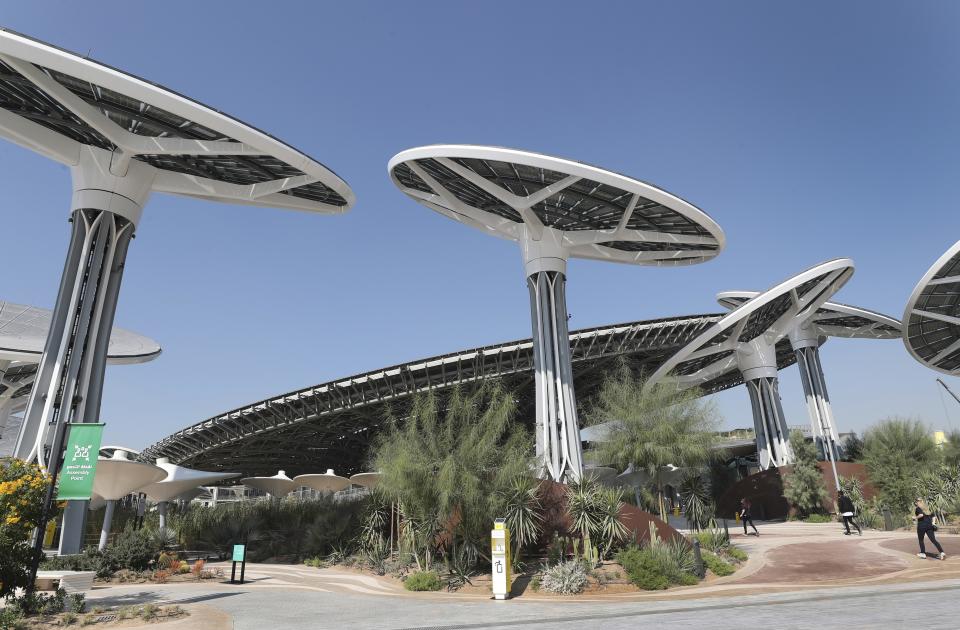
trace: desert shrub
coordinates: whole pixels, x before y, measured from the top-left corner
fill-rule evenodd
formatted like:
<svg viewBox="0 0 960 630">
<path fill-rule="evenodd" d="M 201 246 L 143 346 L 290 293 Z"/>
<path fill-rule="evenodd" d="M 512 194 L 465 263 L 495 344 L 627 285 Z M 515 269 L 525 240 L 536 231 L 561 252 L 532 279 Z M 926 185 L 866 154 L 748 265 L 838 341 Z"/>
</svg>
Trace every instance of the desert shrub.
<svg viewBox="0 0 960 630">
<path fill-rule="evenodd" d="M 199 559 L 194 562 L 191 570 L 194 576 L 199 580 L 203 574 L 206 563 L 205 560 Z"/>
<path fill-rule="evenodd" d="M 695 574 L 686 573 L 681 575 L 678 584 L 682 586 L 692 586 L 698 584 L 700 580 Z"/>
<path fill-rule="evenodd" d="M 709 528 L 694 534 L 694 538 L 700 542 L 700 548 L 717 553 L 727 549 L 730 545 L 729 536 L 724 530 L 716 527 L 715 523 Z"/>
<path fill-rule="evenodd" d="M 588 578 L 582 562 L 578 559 L 569 561 L 550 567 L 543 572 L 540 582 L 540 588 L 546 591 L 559 594 L 569 595 L 581 593 L 587 584 Z"/>
<path fill-rule="evenodd" d="M 705 565 L 709 570 L 717 576 L 721 577 L 733 574 L 735 570 L 735 567 L 722 559 L 717 555 L 711 552 L 707 551 L 702 553 L 702 557 Z"/>
<path fill-rule="evenodd" d="M 541 585 L 541 576 L 538 574 L 531 579 L 530 583 L 530 587 L 533 592 L 539 592 Z"/>
<path fill-rule="evenodd" d="M 304 564 L 309 567 L 320 568 L 327 566 L 327 563 L 323 559 L 318 556 L 304 559 Z"/>
<path fill-rule="evenodd" d="M 643 590 L 662 590 L 670 587 L 670 580 L 663 572 L 659 563 L 652 555 L 648 549 L 634 547 L 621 551 L 617 556 L 617 560 L 623 567 L 631 583 Z"/>
<path fill-rule="evenodd" d="M 0 608 L 0 630 L 12 630 L 26 627 L 23 617 L 19 610 L 11 606 L 8 606 L 4 608 Z"/>
<path fill-rule="evenodd" d="M 748 555 L 746 552 L 739 548 L 731 545 L 725 550 L 727 555 L 739 562 L 746 562 L 748 559 Z"/>
<path fill-rule="evenodd" d="M 159 569 L 169 570 L 178 567 L 180 563 L 179 559 L 176 553 L 166 552 L 161 552 L 157 560 L 157 565 Z"/>
<path fill-rule="evenodd" d="M 863 457 L 871 482 L 878 492 L 882 503 L 895 514 L 910 512 L 910 507 L 915 496 L 914 481 L 920 471 L 936 468 L 942 455 L 930 437 L 928 427 L 915 420 L 893 417 L 880 422 L 865 433 Z"/>
<path fill-rule="evenodd" d="M 161 570 L 163 569 L 155 571 L 153 578 L 155 582 L 159 584 L 163 584 L 167 582 L 170 576 L 170 572 L 167 570 Z"/>
<path fill-rule="evenodd" d="M 86 607 L 85 594 L 83 593 L 75 593 L 68 596 L 67 607 L 71 613 L 83 613 Z"/>
<path fill-rule="evenodd" d="M 834 519 L 830 515 L 820 514 L 814 513 L 809 515 L 805 518 L 803 520 L 808 523 L 826 523 L 833 522 Z"/>
<path fill-rule="evenodd" d="M 403 583 L 406 590 L 413 591 L 437 591 L 441 589 L 442 585 L 439 577 L 435 571 L 418 571 L 410 575 Z"/>
<path fill-rule="evenodd" d="M 77 622 L 79 618 L 77 614 L 72 612 L 67 612 L 62 615 L 61 620 L 63 624 L 68 625 L 72 625 Z"/>
<path fill-rule="evenodd" d="M 790 433 L 789 444 L 794 456 L 794 463 L 791 472 L 785 477 L 783 495 L 786 500 L 798 510 L 800 517 L 809 516 L 822 510 L 822 503 L 828 495 L 817 461 L 816 447 L 812 442 L 808 442 L 800 431 L 795 430 Z"/>
<path fill-rule="evenodd" d="M 191 569 L 189 564 L 185 561 L 180 561 L 176 568 L 176 574 L 185 574 L 190 573 Z"/>
<path fill-rule="evenodd" d="M 143 530 L 135 530 L 128 526 L 102 552 L 101 569 L 107 570 L 111 573 L 121 569 L 140 571 L 148 569 L 158 556 L 160 549 L 150 533 Z"/>
</svg>

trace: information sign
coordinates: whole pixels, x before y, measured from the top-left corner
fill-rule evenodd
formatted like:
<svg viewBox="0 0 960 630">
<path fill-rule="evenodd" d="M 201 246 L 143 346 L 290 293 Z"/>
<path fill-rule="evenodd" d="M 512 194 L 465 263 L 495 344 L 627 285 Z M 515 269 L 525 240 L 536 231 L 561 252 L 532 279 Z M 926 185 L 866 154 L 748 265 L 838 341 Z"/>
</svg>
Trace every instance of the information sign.
<svg viewBox="0 0 960 630">
<path fill-rule="evenodd" d="M 62 468 L 59 477 L 57 500 L 89 500 L 92 495 L 93 484 L 102 437 L 104 423 L 70 423 L 68 427 L 68 439 Z"/>
</svg>

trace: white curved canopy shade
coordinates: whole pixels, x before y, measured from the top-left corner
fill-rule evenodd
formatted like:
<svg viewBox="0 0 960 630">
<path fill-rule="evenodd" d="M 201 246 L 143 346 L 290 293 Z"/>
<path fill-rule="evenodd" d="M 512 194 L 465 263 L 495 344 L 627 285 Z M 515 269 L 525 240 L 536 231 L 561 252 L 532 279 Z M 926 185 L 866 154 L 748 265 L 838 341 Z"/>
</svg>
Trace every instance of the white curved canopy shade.
<svg viewBox="0 0 960 630">
<path fill-rule="evenodd" d="M 244 478 L 240 480 L 241 484 L 267 493 L 275 497 L 282 497 L 294 490 L 296 486 L 292 480 L 281 470 L 276 475 L 269 477 L 256 477 Z"/>
<path fill-rule="evenodd" d="M 214 473 L 186 468 L 170 463 L 168 458 L 157 458 L 156 465 L 166 472 L 166 477 L 159 481 L 143 487 L 139 490 L 153 501 L 158 502 L 169 501 L 184 493 L 203 485 L 213 484 L 226 479 L 240 477 L 240 473 Z"/>
<path fill-rule="evenodd" d="M 417 147 L 399 153 L 388 162 L 388 173 L 396 185 L 411 198 L 443 215 L 487 233 L 519 242 L 538 241 L 546 229 L 550 232 L 542 240 L 563 251 L 565 256 L 643 265 L 689 265 L 712 259 L 724 248 L 725 237 L 719 225 L 699 208 L 668 192 L 639 180 L 583 163 L 527 151 L 491 146 L 450 144 Z"/>
<path fill-rule="evenodd" d="M 0 301 L 0 360 L 19 361 L 30 363 L 39 363 L 50 327 L 52 312 L 46 309 L 3 301 Z M 115 364 L 143 363 L 154 359 L 161 354 L 161 348 L 156 341 L 121 328 L 113 327 L 108 345 L 108 363 Z"/>
<path fill-rule="evenodd" d="M 382 474 L 378 472 L 365 472 L 355 474 L 350 477 L 349 481 L 353 484 L 368 488 L 373 488 L 379 484 Z"/>
<path fill-rule="evenodd" d="M 960 240 L 939 258 L 922 277 L 914 289 L 906 305 L 903 316 L 903 342 L 910 355 L 925 366 L 948 375 L 960 376 Z"/>
<path fill-rule="evenodd" d="M 162 479 L 166 476 L 166 471 L 152 464 L 128 460 L 125 451 L 117 450 L 111 458 L 98 458 L 97 468 L 93 484 L 93 492 L 106 500 L 118 500 L 133 492 Z"/>
<path fill-rule="evenodd" d="M 337 492 L 345 489 L 349 487 L 351 483 L 351 479 L 336 475 L 332 469 L 328 469 L 326 473 L 320 474 L 306 474 L 295 477 L 293 481 L 296 487 L 307 487 L 322 492 Z"/>
<path fill-rule="evenodd" d="M 807 318 L 803 324 L 819 335 L 829 337 L 882 339 L 900 338 L 902 334 L 901 322 L 889 316 L 864 308 L 828 301 Z M 720 305 L 733 310 L 759 295 L 758 291 L 746 291 L 734 290 L 717 293 L 717 300 Z"/>
<path fill-rule="evenodd" d="M 19 87 L 21 107 L 0 108 L 0 133 L 11 141 L 69 166 L 79 164 L 84 146 L 114 152 L 114 161 L 121 165 L 138 160 L 156 169 L 151 190 L 218 201 L 328 213 L 345 213 L 356 201 L 348 185 L 332 171 L 289 145 L 230 116 L 149 81 L 10 30 L 0 29 L 0 58 L 10 82 Z"/>
<path fill-rule="evenodd" d="M 853 260 L 841 258 L 819 264 L 776 285 L 745 303 L 712 326 L 662 364 L 647 381 L 648 387 L 667 378 L 680 387 L 692 387 L 708 382 L 732 370 L 745 369 L 744 361 L 756 360 L 758 364 L 771 362 L 764 355 L 800 323 L 813 313 L 849 280 L 854 270 Z"/>
</svg>

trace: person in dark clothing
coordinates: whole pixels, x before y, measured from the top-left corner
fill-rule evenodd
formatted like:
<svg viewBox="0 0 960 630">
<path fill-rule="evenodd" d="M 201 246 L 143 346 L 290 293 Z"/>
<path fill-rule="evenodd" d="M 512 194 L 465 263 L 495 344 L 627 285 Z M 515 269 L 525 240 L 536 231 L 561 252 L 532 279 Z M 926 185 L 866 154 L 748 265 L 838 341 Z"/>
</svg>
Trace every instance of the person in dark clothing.
<svg viewBox="0 0 960 630">
<path fill-rule="evenodd" d="M 917 533 L 920 550 L 917 557 L 927 558 L 924 539 L 926 535 L 939 551 L 939 560 L 944 560 L 946 556 L 941 545 L 937 540 L 935 535 L 936 527 L 934 521 L 934 517 L 929 511 L 925 503 L 920 497 L 915 500 L 915 513 L 913 518 L 917 523 Z"/>
<path fill-rule="evenodd" d="M 756 536 L 759 536 L 759 532 L 753 522 L 751 512 L 751 503 L 748 499 L 744 498 L 741 501 L 741 508 L 739 514 L 744 530 L 744 534 L 748 536 L 747 524 L 748 522 L 753 529 Z"/>
<path fill-rule="evenodd" d="M 843 523 L 845 527 L 845 535 L 851 535 L 850 525 L 852 524 L 857 530 L 858 534 L 862 536 L 862 528 L 854 521 L 855 511 L 855 507 L 851 499 L 841 490 L 838 493 L 838 510 L 843 518 Z"/>
</svg>

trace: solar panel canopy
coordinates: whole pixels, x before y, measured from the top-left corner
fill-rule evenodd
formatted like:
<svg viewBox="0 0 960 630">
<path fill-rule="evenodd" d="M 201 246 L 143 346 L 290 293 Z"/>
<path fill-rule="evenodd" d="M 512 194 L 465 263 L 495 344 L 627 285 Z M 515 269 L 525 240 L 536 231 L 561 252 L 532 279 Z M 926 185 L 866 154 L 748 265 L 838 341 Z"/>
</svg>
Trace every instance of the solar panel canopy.
<svg viewBox="0 0 960 630">
<path fill-rule="evenodd" d="M 892 339 L 901 337 L 903 325 L 895 318 L 863 308 L 828 301 L 815 311 L 805 323 L 813 326 L 817 333 L 826 336 L 857 338 Z M 758 295 L 757 291 L 725 291 L 717 295 L 717 302 L 731 310 L 737 308 Z"/>
<path fill-rule="evenodd" d="M 903 340 L 910 354 L 920 362 L 935 370 L 952 375 L 960 375 L 960 240 L 941 256 L 920 280 L 909 299 L 903 315 Z"/>
<path fill-rule="evenodd" d="M 739 351 L 749 347 L 772 347 L 777 367 L 781 367 L 791 351 L 787 336 L 794 327 L 820 308 L 853 274 L 853 262 L 848 259 L 836 259 L 813 267 L 777 285 L 742 304 L 665 362 L 648 380 L 651 385 L 667 378 L 682 386 L 703 386 L 741 370 Z"/>
<path fill-rule="evenodd" d="M 725 244 L 722 230 L 706 213 L 676 196 L 644 182 L 583 163 L 520 150 L 472 145 L 432 145 L 401 152 L 389 162 L 390 177 L 405 194 L 446 216 L 504 238 L 538 240 L 542 230 L 553 230 L 563 238 L 559 244 L 570 256 L 637 264 L 664 265 L 693 264 L 714 258 Z"/>
<path fill-rule="evenodd" d="M 111 168 L 134 159 L 158 169 L 151 189 L 215 200 L 333 213 L 345 212 L 356 200 L 348 185 L 328 168 L 281 141 L 230 116 L 159 85 L 9 30 L 0 29 L 0 134 L 15 142 L 69 165 L 77 164 L 81 146 L 113 153 Z"/>
</svg>

